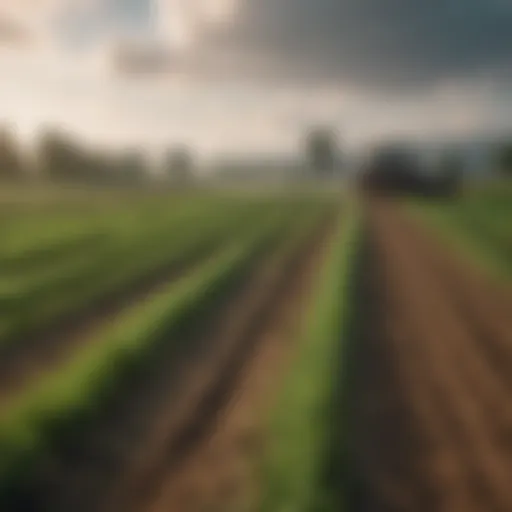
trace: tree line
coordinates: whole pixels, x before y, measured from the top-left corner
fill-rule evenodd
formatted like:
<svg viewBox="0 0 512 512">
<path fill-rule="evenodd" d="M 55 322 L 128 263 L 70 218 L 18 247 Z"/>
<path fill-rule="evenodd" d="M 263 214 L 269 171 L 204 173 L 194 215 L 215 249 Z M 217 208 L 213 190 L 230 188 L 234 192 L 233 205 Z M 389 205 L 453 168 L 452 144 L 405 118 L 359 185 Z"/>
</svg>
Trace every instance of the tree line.
<svg viewBox="0 0 512 512">
<path fill-rule="evenodd" d="M 196 165 L 193 151 L 187 146 L 171 145 L 157 165 L 152 162 L 147 153 L 142 148 L 132 147 L 118 151 L 90 147 L 80 142 L 69 134 L 62 131 L 47 129 L 38 139 L 35 147 L 31 152 L 24 148 L 8 128 L 0 126 L 0 180 L 21 181 L 36 179 L 60 182 L 75 182 L 105 184 L 141 184 L 151 181 L 157 175 L 170 183 L 181 186 L 193 182 L 196 172 Z M 330 127 L 316 127 L 309 130 L 303 142 L 303 159 L 311 175 L 318 179 L 328 178 L 338 176 L 341 169 L 342 157 L 338 144 L 337 135 Z M 512 141 L 496 144 L 492 151 L 494 156 L 493 169 L 504 175 L 512 176 Z M 453 181 L 462 174 L 463 161 L 460 154 L 448 154 L 439 164 L 441 174 L 453 177 Z"/>
<path fill-rule="evenodd" d="M 23 146 L 6 127 L 0 129 L 0 177 L 1 181 L 22 182 L 33 180 L 43 180 L 57 182 L 73 182 L 110 185 L 123 184 L 142 184 L 152 180 L 158 167 L 162 178 L 174 184 L 185 185 L 194 179 L 194 160 L 192 152 L 186 146 L 173 146 L 168 149 L 158 165 L 154 164 L 147 153 L 141 148 L 126 148 L 120 151 L 92 148 L 78 141 L 68 134 L 55 130 L 46 130 L 38 139 L 34 148 L 30 150 Z"/>
</svg>

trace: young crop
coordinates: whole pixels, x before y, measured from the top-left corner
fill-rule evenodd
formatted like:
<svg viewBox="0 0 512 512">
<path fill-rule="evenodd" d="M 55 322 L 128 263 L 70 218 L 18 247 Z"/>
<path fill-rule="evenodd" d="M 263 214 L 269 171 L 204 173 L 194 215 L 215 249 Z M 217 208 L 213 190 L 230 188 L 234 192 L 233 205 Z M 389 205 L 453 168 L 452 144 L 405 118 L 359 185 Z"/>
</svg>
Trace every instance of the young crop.
<svg viewBox="0 0 512 512">
<path fill-rule="evenodd" d="M 54 446 L 66 432 L 86 427 L 88 419 L 122 388 L 124 380 L 131 372 L 145 365 L 160 343 L 172 343 L 178 350 L 183 331 L 198 323 L 203 313 L 214 306 L 223 295 L 252 269 L 255 263 L 279 241 L 285 239 L 299 212 L 292 207 L 274 213 L 254 225 L 250 233 L 233 242 L 219 254 L 205 263 L 195 272 L 163 290 L 146 302 L 133 307 L 102 332 L 97 334 L 95 343 L 85 345 L 65 367 L 16 398 L 0 421 L 0 504 L 13 490 L 20 489 L 31 476 L 38 463 L 51 454 Z"/>
<path fill-rule="evenodd" d="M 0 310 L 9 315 L 0 319 L 0 342 L 7 343 L 18 341 L 25 334 L 49 324 L 59 318 L 85 307 L 90 303 L 110 294 L 128 287 L 150 273 L 154 274 L 158 270 L 194 261 L 202 254 L 212 253 L 227 240 L 235 238 L 241 232 L 261 220 L 262 213 L 251 205 L 237 210 L 237 216 L 229 206 L 216 212 L 198 210 L 192 215 L 179 215 L 170 223 L 153 226 L 148 233 L 140 233 L 129 240 L 115 243 L 97 250 L 95 255 L 84 254 L 46 275 L 40 276 L 25 285 L 25 289 L 3 288 L 0 280 Z M 272 214 L 271 208 L 262 217 Z"/>
<path fill-rule="evenodd" d="M 340 224 L 334 237 L 313 298 L 311 309 L 304 326 L 298 357 L 293 366 L 270 425 L 268 450 L 262 468 L 262 512 L 302 512 L 330 510 L 321 483 L 329 434 L 329 403 L 333 390 L 333 372 L 337 370 L 336 359 L 340 352 L 340 343 L 344 346 L 351 341 L 345 339 L 349 320 L 350 280 L 359 239 L 359 224 L 357 213 L 347 213 Z"/>
</svg>

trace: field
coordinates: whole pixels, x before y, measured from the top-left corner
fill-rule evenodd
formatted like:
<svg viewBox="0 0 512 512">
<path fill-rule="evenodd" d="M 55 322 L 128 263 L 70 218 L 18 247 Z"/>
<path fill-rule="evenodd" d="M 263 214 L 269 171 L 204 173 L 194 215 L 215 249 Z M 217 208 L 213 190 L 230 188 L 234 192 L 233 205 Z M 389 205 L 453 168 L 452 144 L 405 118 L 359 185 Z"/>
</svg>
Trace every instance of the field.
<svg viewBox="0 0 512 512">
<path fill-rule="evenodd" d="M 415 511 L 511 511 L 512 459 L 512 295 L 504 277 L 510 268 L 511 194 L 509 189 L 476 190 L 453 202 L 393 202 L 389 200 L 358 200 L 347 194 L 323 190 L 267 191 L 194 191 L 183 196 L 155 191 L 36 191 L 18 198 L 6 193 L 0 202 L 0 511 L 148 512 Z"/>
<path fill-rule="evenodd" d="M 350 394 L 345 410 L 345 429 L 350 440 L 350 450 L 338 464 L 348 465 L 353 484 L 349 508 L 356 510 L 395 511 L 512 511 L 511 477 L 512 473 L 512 296 L 507 276 L 507 242 L 512 234 L 512 194 L 502 189 L 497 191 L 474 191 L 450 203 L 431 202 L 401 207 L 386 201 L 375 201 L 368 206 L 368 229 L 365 252 L 366 273 L 359 279 L 359 325 L 354 331 Z"/>
<path fill-rule="evenodd" d="M 340 228 L 341 198 L 327 194 L 288 194 L 198 193 L 180 197 L 159 194 L 133 195 L 78 195 L 70 202 L 69 191 L 1 202 L 0 225 L 2 240 L 0 256 L 0 495 L 2 510 L 148 510 L 161 487 L 163 500 L 176 500 L 173 468 L 182 466 L 215 422 L 215 414 L 223 408 L 259 352 L 264 350 L 270 330 L 282 330 L 299 306 L 333 238 Z"/>
<path fill-rule="evenodd" d="M 500 183 L 495 185 L 480 189 L 470 189 L 456 201 L 416 202 L 412 205 L 412 210 L 426 218 L 448 241 L 455 245 L 478 266 L 488 270 L 498 278 L 512 279 L 512 230 L 511 226 L 512 212 L 512 186 L 508 183 Z"/>
</svg>

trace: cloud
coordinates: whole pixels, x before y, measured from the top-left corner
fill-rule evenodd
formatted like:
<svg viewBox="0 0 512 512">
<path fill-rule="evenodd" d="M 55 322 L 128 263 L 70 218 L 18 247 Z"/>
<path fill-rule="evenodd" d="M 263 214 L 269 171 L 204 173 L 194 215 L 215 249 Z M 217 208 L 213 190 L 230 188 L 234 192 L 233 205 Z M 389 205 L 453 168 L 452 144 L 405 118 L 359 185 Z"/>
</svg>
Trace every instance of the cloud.
<svg viewBox="0 0 512 512">
<path fill-rule="evenodd" d="M 166 71 L 173 73 L 172 60 L 172 54 L 170 49 L 165 46 L 153 44 L 148 45 L 139 42 L 128 41 L 124 42 L 118 42 L 112 49 L 112 57 L 115 70 L 122 75 L 151 75 L 155 73 L 161 74 Z"/>
<path fill-rule="evenodd" d="M 11 20 L 0 24 L 0 39 L 14 39 L 24 33 L 41 34 L 64 51 L 97 49 L 102 44 L 106 52 L 111 52 L 112 66 L 116 71 L 143 74 L 167 73 L 194 76 L 198 79 L 226 79 L 249 83 L 278 83 L 339 86 L 345 89 L 405 93 L 431 87 L 446 81 L 467 81 L 487 79 L 503 84 L 512 82 L 512 0 L 337 0 L 2 0 L 0 20 Z"/>
<path fill-rule="evenodd" d="M 372 93 L 413 92 L 447 81 L 466 81 L 490 79 L 507 84 L 512 77 L 510 66 L 512 59 L 512 2 L 503 0 L 338 0 L 154 0 L 157 31 L 176 51 L 169 54 L 170 64 L 155 58 L 148 52 L 147 57 L 153 71 L 173 71 L 204 79 L 225 79 L 261 83 L 282 83 L 337 86 L 354 90 L 364 89 Z"/>
<path fill-rule="evenodd" d="M 8 19 L 4 19 L 0 18 L 0 45 L 16 45 L 28 43 L 30 39 L 30 34 L 24 28 L 24 27 Z"/>
<path fill-rule="evenodd" d="M 411 89 L 453 78 L 464 79 L 482 76 L 502 76 L 512 57 L 512 3 L 492 0 L 349 0 L 249 0 L 241 12 L 240 21 L 230 34 L 225 34 L 225 43 L 261 56 L 265 68 L 280 77 L 306 81 L 325 81 L 373 89 L 384 88 Z"/>
<path fill-rule="evenodd" d="M 183 74 L 212 78 L 221 73 L 224 59 L 221 54 L 229 56 L 230 48 L 222 48 L 220 53 L 214 52 L 212 61 L 208 48 L 211 41 L 216 38 L 218 33 L 225 31 L 235 20 L 240 0 L 152 0 L 152 15 L 151 32 L 144 41 L 139 37 L 132 37 L 131 40 L 122 39 L 118 41 L 118 47 L 113 54 L 113 66 L 116 71 L 133 75 L 134 73 L 154 75 L 160 73 Z"/>
</svg>

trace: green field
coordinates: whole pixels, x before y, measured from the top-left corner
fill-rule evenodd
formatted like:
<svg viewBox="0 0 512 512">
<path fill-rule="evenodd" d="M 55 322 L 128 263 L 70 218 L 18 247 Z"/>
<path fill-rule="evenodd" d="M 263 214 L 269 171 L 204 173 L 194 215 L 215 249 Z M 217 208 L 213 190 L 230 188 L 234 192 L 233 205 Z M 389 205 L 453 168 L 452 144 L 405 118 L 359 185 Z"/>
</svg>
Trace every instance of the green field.
<svg viewBox="0 0 512 512">
<path fill-rule="evenodd" d="M 28 488 L 37 488 L 42 468 L 71 444 L 94 430 L 111 401 L 125 393 L 132 379 L 150 371 L 160 353 L 171 359 L 183 352 L 183 344 L 194 344 L 194 335 L 207 317 L 224 314 L 222 307 L 266 260 L 291 261 L 336 217 L 336 234 L 330 238 L 328 260 L 311 305 L 311 319 L 307 327 L 300 363 L 290 378 L 290 387 L 304 377 L 304 385 L 296 387 L 295 407 L 287 408 L 286 424 L 293 425 L 298 416 L 305 419 L 316 402 L 319 407 L 328 399 L 329 383 L 320 376 L 341 332 L 338 317 L 342 310 L 344 283 L 350 267 L 349 249 L 357 223 L 352 208 L 335 192 L 297 190 L 293 192 L 197 192 L 182 196 L 158 193 L 89 192 L 55 191 L 29 192 L 27 197 L 5 193 L 0 202 L 0 365 L 8 363 L 18 385 L 13 389 L 0 382 L 0 498 L 3 510 L 17 510 Z M 321 456 L 323 427 L 311 425 L 312 453 L 295 454 L 302 461 Z M 290 472 L 287 478 L 296 485 L 314 485 L 311 476 Z M 309 362 L 310 340 L 317 337 L 322 340 L 316 355 Z M 24 362 L 42 359 L 42 370 L 31 370 Z M 50 341 L 55 359 L 43 357 Z M 77 332 L 64 330 L 69 322 L 78 324 Z M 299 433 L 290 438 L 290 450 L 294 451 Z M 314 392 L 304 401 L 304 392 L 309 385 Z M 278 429 L 268 427 L 277 440 L 281 435 Z"/>
<path fill-rule="evenodd" d="M 130 401 L 152 400 L 153 380 L 179 378 L 181 367 L 204 363 L 214 377 L 204 394 L 237 394 L 236 377 L 232 384 L 225 372 L 236 373 L 252 360 L 250 349 L 243 361 L 236 359 L 253 334 L 262 328 L 260 344 L 273 323 L 262 313 L 266 308 L 280 310 L 286 300 L 279 294 L 308 275 L 310 284 L 300 313 L 296 313 L 288 342 L 289 364 L 283 368 L 279 387 L 273 389 L 260 423 L 267 449 L 253 453 L 258 493 L 252 496 L 249 509 L 268 512 L 334 511 L 350 509 L 351 493 L 359 484 L 350 462 L 351 423 L 345 412 L 350 410 L 353 351 L 365 310 L 359 292 L 364 269 L 365 212 L 355 199 L 333 190 L 197 190 L 180 195 L 154 191 L 63 190 L 31 189 L 26 196 L 7 193 L 0 200 L 0 471 L 0 510 L 51 510 L 68 485 L 73 491 L 84 467 L 105 481 L 105 489 L 117 478 L 115 470 L 102 460 L 102 451 L 119 450 L 117 464 L 130 460 L 133 448 L 124 440 L 116 449 L 116 434 L 125 439 L 123 419 L 104 440 L 101 436 L 111 425 L 110 409 L 124 403 L 127 423 L 138 413 Z M 429 231 L 478 265 L 499 277 L 512 277 L 512 188 L 503 185 L 469 190 L 453 200 L 407 200 L 406 209 L 428 227 Z M 214 355 L 224 336 L 221 325 L 242 325 L 227 360 L 217 369 Z M 165 411 L 156 399 L 144 424 L 157 425 Z M 322 248 L 308 272 L 299 264 L 313 248 Z M 207 403 L 199 402 L 198 411 L 209 410 Z M 225 510 L 246 510 L 245 503 Z M 89 444 L 99 435 L 99 445 Z"/>
</svg>

